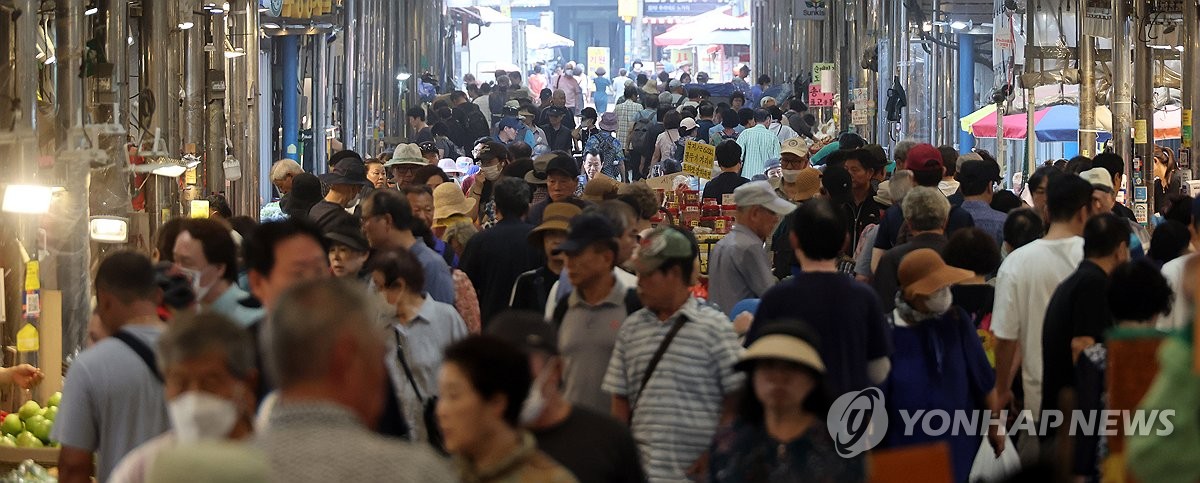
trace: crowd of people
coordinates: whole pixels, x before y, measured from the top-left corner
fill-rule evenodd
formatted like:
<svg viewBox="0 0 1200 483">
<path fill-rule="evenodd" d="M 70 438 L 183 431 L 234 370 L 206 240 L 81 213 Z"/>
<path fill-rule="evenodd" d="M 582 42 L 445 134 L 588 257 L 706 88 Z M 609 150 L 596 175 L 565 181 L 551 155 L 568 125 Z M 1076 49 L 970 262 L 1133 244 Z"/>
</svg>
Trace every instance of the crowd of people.
<svg viewBox="0 0 1200 483">
<path fill-rule="evenodd" d="M 1175 197 L 1151 243 L 1114 196 L 1125 169 L 1120 156 L 1102 153 L 1076 173 L 1051 166 L 1040 168 L 1019 191 L 1000 190 L 1001 167 L 989 154 L 901 141 L 890 154 L 850 132 L 834 138 L 815 135 L 801 101 L 782 112 L 759 86 L 757 109 L 743 108 L 746 94 L 726 108 L 667 82 L 680 98 L 645 97 L 647 87 L 626 86 L 614 112 L 591 113 L 557 84 L 578 84 L 566 73 L 550 78 L 540 107 L 525 97 L 542 84 L 498 72 L 496 88 L 481 84 L 479 97 L 458 90 L 408 114 L 415 141 L 376 155 L 341 150 L 330 157 L 326 174 L 315 176 L 290 159 L 276 162 L 269 175 L 282 198 L 263 207 L 261 223 L 217 209 L 209 219 L 174 219 L 158 228 L 154 253 L 115 252 L 100 261 L 95 277 L 96 309 L 91 345 L 70 366 L 53 437 L 61 443 L 60 481 L 150 481 L 173 466 L 229 453 L 179 450 L 214 443 L 242 448 L 213 466 L 240 479 L 399 481 L 631 482 L 864 481 L 869 473 L 865 455 L 841 457 L 826 422 L 832 400 L 874 386 L 884 392 L 893 428 L 903 428 L 900 410 L 1055 409 L 1062 391 L 1075 389 L 1078 364 L 1103 365 L 1104 333 L 1119 325 L 1182 329 L 1191 318 L 1189 249 L 1200 246 L 1200 211 L 1189 198 Z M 733 228 L 703 254 L 695 226 L 670 220 L 666 192 L 693 190 L 734 208 Z M 942 440 L 950 446 L 953 480 L 966 481 L 983 437 L 927 434 L 890 431 L 880 450 Z M 680 173 L 679 140 L 714 143 L 714 177 L 702 186 Z M 1070 470 L 1081 478 L 1100 475 L 1095 440 L 1076 439 L 1077 463 Z M 1030 463 L 1054 443 L 1023 438 L 1015 442 Z M 997 455 L 1014 442 L 996 433 L 987 439 Z"/>
</svg>

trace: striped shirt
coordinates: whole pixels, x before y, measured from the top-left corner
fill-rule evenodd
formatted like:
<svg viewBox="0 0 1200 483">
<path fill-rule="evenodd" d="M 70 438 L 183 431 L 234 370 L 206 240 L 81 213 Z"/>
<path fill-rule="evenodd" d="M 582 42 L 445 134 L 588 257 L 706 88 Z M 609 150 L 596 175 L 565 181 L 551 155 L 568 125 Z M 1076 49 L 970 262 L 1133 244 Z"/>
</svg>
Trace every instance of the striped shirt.
<svg viewBox="0 0 1200 483">
<path fill-rule="evenodd" d="M 603 391 L 629 399 L 633 412 L 632 431 L 651 482 L 686 481 L 686 472 L 708 447 L 717 428 L 725 397 L 741 388 L 745 376 L 732 369 L 742 352 L 729 319 L 716 309 L 699 304 L 695 298 L 689 298 L 677 312 L 665 321 L 660 321 L 649 309 L 641 309 L 628 317 L 619 331 L 603 385 Z M 642 395 L 637 394 L 645 371 L 663 339 L 680 316 L 685 316 L 687 321 L 678 333 L 657 366 Z"/>
<path fill-rule="evenodd" d="M 781 145 L 778 136 L 761 124 L 745 130 L 738 136 L 737 143 L 742 148 L 744 164 L 742 171 L 743 176 L 749 178 L 755 175 L 765 173 L 767 161 L 780 156 Z"/>
<path fill-rule="evenodd" d="M 628 136 L 636 121 L 638 115 L 643 108 L 642 104 L 628 100 L 616 105 L 614 111 L 617 117 L 618 125 L 616 136 L 623 148 L 630 149 L 628 142 Z"/>
</svg>

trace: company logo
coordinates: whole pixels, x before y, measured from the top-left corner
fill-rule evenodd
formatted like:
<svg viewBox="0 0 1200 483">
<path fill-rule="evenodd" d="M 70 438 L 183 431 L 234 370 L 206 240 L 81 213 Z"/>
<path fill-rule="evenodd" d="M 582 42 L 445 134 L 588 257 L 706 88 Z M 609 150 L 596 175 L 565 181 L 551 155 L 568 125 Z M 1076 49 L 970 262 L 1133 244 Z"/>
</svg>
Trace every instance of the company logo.
<svg viewBox="0 0 1200 483">
<path fill-rule="evenodd" d="M 855 392 L 845 393 L 834 401 L 827 417 L 827 427 L 835 443 L 835 448 L 839 455 L 845 458 L 851 458 L 878 445 L 887 431 L 888 418 L 884 403 L 884 395 L 880 389 L 872 387 Z"/>
</svg>

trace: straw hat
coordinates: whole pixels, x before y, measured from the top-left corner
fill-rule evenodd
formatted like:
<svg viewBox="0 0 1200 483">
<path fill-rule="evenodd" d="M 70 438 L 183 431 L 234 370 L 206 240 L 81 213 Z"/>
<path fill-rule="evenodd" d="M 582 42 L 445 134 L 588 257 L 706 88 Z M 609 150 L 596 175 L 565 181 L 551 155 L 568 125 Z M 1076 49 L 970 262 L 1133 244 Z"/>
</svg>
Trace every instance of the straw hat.
<svg viewBox="0 0 1200 483">
<path fill-rule="evenodd" d="M 441 183 L 433 190 L 434 220 L 441 220 L 452 216 L 456 214 L 469 216 L 476 206 L 477 200 L 473 198 L 467 198 L 456 183 Z"/>
<path fill-rule="evenodd" d="M 801 170 L 796 179 L 796 184 L 798 189 L 798 193 L 792 201 L 806 201 L 813 198 L 820 192 L 822 175 L 820 170 L 812 167 L 808 167 Z"/>
<path fill-rule="evenodd" d="M 792 362 L 808 367 L 820 374 L 824 374 L 826 370 L 819 353 L 811 344 L 802 338 L 792 334 L 784 333 L 774 333 L 760 337 L 746 349 L 739 361 L 735 366 L 736 370 L 743 371 L 747 370 L 758 360 L 780 360 Z"/>
<path fill-rule="evenodd" d="M 565 232 L 569 231 L 569 226 L 570 220 L 582 212 L 581 208 L 572 203 L 564 202 L 553 202 L 548 204 L 543 213 L 543 219 L 542 223 L 533 229 L 529 234 L 527 238 L 530 243 L 540 247 L 542 238 L 546 231 L 556 230 Z"/>
<path fill-rule="evenodd" d="M 581 199 L 598 203 L 605 200 L 616 199 L 621 183 L 605 175 L 598 175 L 596 178 L 589 180 L 585 186 Z"/>
<path fill-rule="evenodd" d="M 872 198 L 878 203 L 889 207 L 895 202 L 891 199 L 890 180 L 886 180 L 879 183 L 877 190 L 877 194 Z"/>
<path fill-rule="evenodd" d="M 971 271 L 950 266 L 946 264 L 935 250 L 925 248 L 912 251 L 902 259 L 898 271 L 900 287 L 905 298 L 910 299 L 927 296 L 945 287 L 973 278 L 975 274 Z"/>
</svg>

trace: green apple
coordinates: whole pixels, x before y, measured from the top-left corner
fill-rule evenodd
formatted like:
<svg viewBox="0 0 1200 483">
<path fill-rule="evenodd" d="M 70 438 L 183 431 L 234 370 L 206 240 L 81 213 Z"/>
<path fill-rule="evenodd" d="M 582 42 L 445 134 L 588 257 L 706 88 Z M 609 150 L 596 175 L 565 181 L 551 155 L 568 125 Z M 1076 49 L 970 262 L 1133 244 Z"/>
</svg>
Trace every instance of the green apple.
<svg viewBox="0 0 1200 483">
<path fill-rule="evenodd" d="M 41 416 L 34 416 L 25 422 L 25 427 L 27 431 L 31 433 L 43 442 L 49 441 L 51 422 Z"/>
<path fill-rule="evenodd" d="M 50 421 L 54 421 L 56 417 L 58 410 L 58 406 L 50 406 L 45 409 L 45 413 L 42 415 L 46 419 Z"/>
<path fill-rule="evenodd" d="M 32 433 L 28 431 L 24 431 L 17 436 L 16 441 L 17 447 L 26 448 L 39 448 L 44 447 L 44 443 Z"/>
<path fill-rule="evenodd" d="M 51 396 L 49 397 L 46 403 L 46 407 L 56 407 L 60 404 L 62 396 L 62 392 L 56 392 Z"/>
<path fill-rule="evenodd" d="M 21 420 L 27 420 L 36 415 L 41 408 L 36 401 L 30 400 L 23 404 L 20 408 L 18 412 Z"/>
<path fill-rule="evenodd" d="M 8 414 L 0 424 L 0 431 L 8 435 L 16 435 L 24 430 L 23 424 L 18 414 L 12 413 L 14 414 Z"/>
<path fill-rule="evenodd" d="M 0 447 L 16 447 L 16 440 L 10 435 L 5 435 L 0 438 Z"/>
</svg>

